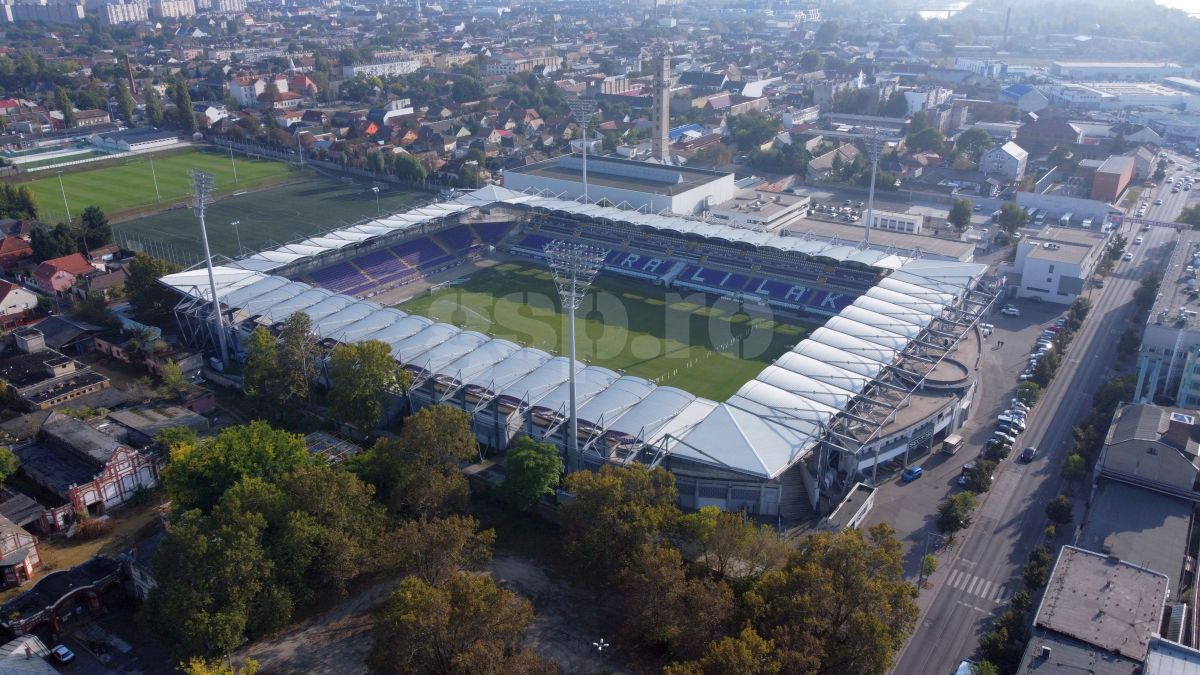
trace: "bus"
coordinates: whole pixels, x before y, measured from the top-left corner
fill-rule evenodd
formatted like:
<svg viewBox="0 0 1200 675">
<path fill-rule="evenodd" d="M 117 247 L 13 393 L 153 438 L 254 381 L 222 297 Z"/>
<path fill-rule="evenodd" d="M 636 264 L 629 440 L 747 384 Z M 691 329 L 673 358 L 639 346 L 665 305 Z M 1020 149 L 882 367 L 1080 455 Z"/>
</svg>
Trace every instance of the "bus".
<svg viewBox="0 0 1200 675">
<path fill-rule="evenodd" d="M 1069 226 L 1071 223 L 1073 214 L 1069 212 L 1063 215 L 1059 220 L 1060 226 Z"/>
</svg>

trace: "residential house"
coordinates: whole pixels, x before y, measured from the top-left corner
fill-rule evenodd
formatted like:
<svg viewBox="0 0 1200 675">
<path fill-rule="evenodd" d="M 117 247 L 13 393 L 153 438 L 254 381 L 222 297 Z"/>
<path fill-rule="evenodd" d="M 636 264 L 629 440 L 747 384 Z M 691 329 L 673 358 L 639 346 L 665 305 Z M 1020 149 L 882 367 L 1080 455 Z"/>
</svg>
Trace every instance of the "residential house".
<svg viewBox="0 0 1200 675">
<path fill-rule="evenodd" d="M 91 110 L 79 110 L 75 112 L 76 119 L 74 126 L 77 128 L 83 128 L 107 124 L 111 123 L 111 118 L 108 112 L 96 108 Z"/>
<path fill-rule="evenodd" d="M 34 275 L 35 283 L 42 291 L 53 294 L 61 293 L 70 289 L 79 277 L 96 270 L 79 252 L 62 257 L 44 261 L 35 269 Z"/>
<path fill-rule="evenodd" d="M 806 176 L 809 181 L 819 181 L 830 176 L 837 165 L 849 165 L 860 153 L 857 147 L 852 144 L 844 144 L 813 159 L 808 163 Z"/>
<path fill-rule="evenodd" d="M 41 568 L 42 563 L 36 537 L 0 514 L 0 576 L 0 584 L 5 588 L 21 585 L 32 578 L 36 570 Z"/>
<path fill-rule="evenodd" d="M 157 458 L 129 446 L 78 419 L 54 412 L 46 419 L 36 439 L 12 446 L 19 459 L 21 475 L 58 497 L 68 501 L 76 512 L 99 516 L 131 499 L 137 492 L 157 485 L 159 469 Z"/>
<path fill-rule="evenodd" d="M 1026 169 L 1028 154 L 1022 147 L 1011 141 L 1000 145 L 996 145 L 980 155 L 979 170 L 988 175 L 1001 176 L 1007 180 L 1016 182 L 1022 180 Z"/>
<path fill-rule="evenodd" d="M 37 308 L 37 296 L 25 288 L 4 280 L 0 280 L 0 328 L 9 329 L 13 326 L 20 323 L 25 319 Z"/>
<path fill-rule="evenodd" d="M 1047 153 L 1056 146 L 1063 145 L 1071 146 L 1082 142 L 1083 131 L 1077 126 L 1064 119 L 1046 118 L 1040 117 L 1034 113 L 1027 113 L 1022 124 L 1017 131 L 1016 143 L 1028 152 L 1038 155 Z"/>
</svg>

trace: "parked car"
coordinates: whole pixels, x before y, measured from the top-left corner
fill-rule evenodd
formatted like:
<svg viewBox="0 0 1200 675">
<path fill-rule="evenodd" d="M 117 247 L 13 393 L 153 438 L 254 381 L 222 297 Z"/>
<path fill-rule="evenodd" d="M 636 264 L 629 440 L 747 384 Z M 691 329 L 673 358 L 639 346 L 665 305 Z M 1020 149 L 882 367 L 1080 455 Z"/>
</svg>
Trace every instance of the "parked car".
<svg viewBox="0 0 1200 675">
<path fill-rule="evenodd" d="M 1131 252 L 1126 252 L 1123 256 L 1123 260 L 1128 261 L 1132 260 L 1133 256 Z"/>
<path fill-rule="evenodd" d="M 1028 446 L 1023 450 L 1019 456 L 1019 460 L 1023 463 L 1029 463 L 1034 459 L 1037 453 L 1037 448 L 1034 446 Z"/>
<path fill-rule="evenodd" d="M 1020 310 L 1012 305 L 1007 305 L 1002 307 L 1000 311 L 1003 315 L 1014 317 L 1018 317 L 1021 316 Z"/>
<path fill-rule="evenodd" d="M 66 645 L 60 644 L 53 647 L 50 651 L 50 653 L 56 662 L 60 664 L 68 664 L 75 660 L 75 655 Z"/>
<path fill-rule="evenodd" d="M 904 471 L 901 477 L 901 482 L 908 483 L 919 479 L 923 474 L 923 469 L 919 466 L 911 466 Z"/>
<path fill-rule="evenodd" d="M 1143 237 L 1139 236 L 1135 237 L 1133 244 L 1137 245 L 1141 245 L 1144 241 Z"/>
</svg>

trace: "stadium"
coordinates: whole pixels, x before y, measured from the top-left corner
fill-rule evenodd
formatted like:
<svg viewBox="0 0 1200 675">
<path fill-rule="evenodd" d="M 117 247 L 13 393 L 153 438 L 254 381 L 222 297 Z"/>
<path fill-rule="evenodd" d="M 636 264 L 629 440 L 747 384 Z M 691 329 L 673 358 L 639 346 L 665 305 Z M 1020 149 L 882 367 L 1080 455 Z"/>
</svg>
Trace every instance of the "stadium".
<svg viewBox="0 0 1200 675">
<path fill-rule="evenodd" d="M 977 325 L 995 299 L 994 289 L 981 280 L 985 265 L 813 236 L 791 236 L 736 228 L 695 218 L 492 187 L 220 263 L 213 272 L 225 329 L 235 352 L 255 326 L 274 328 L 294 312 L 308 313 L 324 348 L 373 338 L 388 343 L 397 362 L 414 374 L 409 399 L 415 405 L 449 404 L 471 412 L 479 442 L 501 451 L 520 433 L 567 448 L 568 370 L 574 367 L 578 386 L 578 458 L 568 458 L 568 467 L 637 462 L 664 467 L 675 475 L 683 507 L 717 506 L 790 522 L 834 513 L 860 483 L 935 447 L 966 420 L 972 402 L 981 338 Z M 495 335 L 478 315 L 446 322 L 376 301 L 391 296 L 420 297 L 454 290 L 501 259 L 524 275 L 544 267 L 545 246 L 553 241 L 584 242 L 605 251 L 600 280 L 615 280 L 629 291 L 646 288 L 645 301 L 660 302 L 661 293 L 698 294 L 710 299 L 690 309 L 693 314 L 721 313 L 730 326 L 758 323 L 774 336 L 758 363 L 722 355 L 679 360 L 707 372 L 735 362 L 741 367 L 721 373 L 734 393 L 720 399 L 698 395 L 685 377 L 675 387 L 678 365 L 655 377 L 568 359 L 555 352 Z M 216 344 L 208 272 L 202 266 L 161 279 L 182 296 L 175 313 L 181 332 L 199 348 Z M 708 351 L 734 351 L 749 333 L 732 330 L 729 342 L 706 337 Z M 508 293 L 502 276 L 496 294 Z"/>
</svg>

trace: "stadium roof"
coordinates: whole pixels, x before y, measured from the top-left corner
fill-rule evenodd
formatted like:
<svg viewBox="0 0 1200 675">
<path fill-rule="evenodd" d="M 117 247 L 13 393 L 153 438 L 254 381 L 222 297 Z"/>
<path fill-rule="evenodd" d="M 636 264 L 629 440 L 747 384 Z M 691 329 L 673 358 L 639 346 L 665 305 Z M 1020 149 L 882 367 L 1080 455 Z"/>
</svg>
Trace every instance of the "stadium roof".
<svg viewBox="0 0 1200 675">
<path fill-rule="evenodd" d="M 895 253 L 866 247 L 856 242 L 839 242 L 748 230 L 677 215 L 649 213 L 518 192 L 495 186 L 491 186 L 467 194 L 452 201 L 426 206 L 337 230 L 244 257 L 230 263 L 227 274 L 232 275 L 239 269 L 248 272 L 273 272 L 326 253 L 343 249 L 380 236 L 402 233 L 409 230 L 420 231 L 425 224 L 476 207 L 499 204 L 564 213 L 580 217 L 600 219 L 685 235 L 692 235 L 824 257 L 888 269 L 896 269 L 910 260 Z"/>
<path fill-rule="evenodd" d="M 897 268 L 869 292 L 779 358 L 724 403 L 702 399 L 673 388 L 576 362 L 581 418 L 614 443 L 631 438 L 666 449 L 672 456 L 761 478 L 775 478 L 814 447 L 837 414 L 888 367 L 898 362 L 902 351 L 949 306 L 957 303 L 985 266 L 951 261 L 895 260 Z M 444 388 L 469 387 L 471 395 L 499 398 L 519 409 L 539 408 L 556 416 L 566 409 L 568 359 L 417 316 L 253 270 L 222 265 L 215 272 L 218 298 L 237 317 L 263 316 L 277 322 L 300 310 L 313 312 L 317 336 L 347 342 L 374 339 L 386 342 L 401 365 L 429 374 Z M 446 208 L 500 200 L 598 211 L 612 220 L 661 220 L 668 225 L 678 219 L 512 193 L 501 188 L 487 188 L 461 198 Z M 210 297 L 207 271 L 200 269 L 165 276 L 161 282 L 200 302 Z M 754 240 L 767 235 L 678 218 L 700 230 L 717 227 L 730 239 Z M 844 260 L 868 254 L 887 261 L 887 254 L 849 248 Z M 777 241 L 806 246 L 828 246 L 817 242 L 775 237 Z M 428 206 L 423 212 L 433 215 L 446 209 Z M 400 215 L 383 221 L 399 222 Z"/>
</svg>

